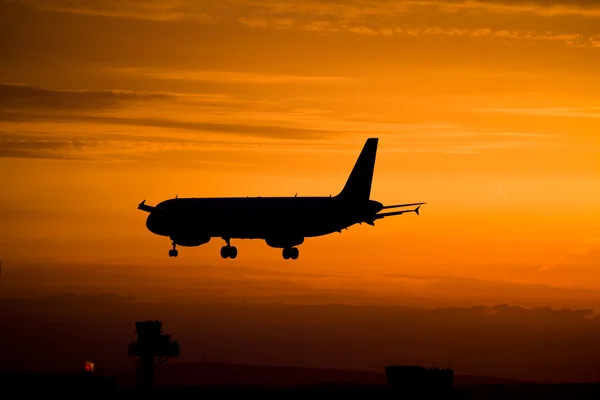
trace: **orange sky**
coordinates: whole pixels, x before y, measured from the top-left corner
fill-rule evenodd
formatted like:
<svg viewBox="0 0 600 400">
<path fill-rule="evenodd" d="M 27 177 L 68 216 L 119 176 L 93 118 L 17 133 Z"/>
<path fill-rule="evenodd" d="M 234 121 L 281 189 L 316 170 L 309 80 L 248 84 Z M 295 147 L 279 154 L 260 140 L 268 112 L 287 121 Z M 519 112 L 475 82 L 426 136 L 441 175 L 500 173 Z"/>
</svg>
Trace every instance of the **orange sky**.
<svg viewBox="0 0 600 400">
<path fill-rule="evenodd" d="M 600 9 L 586 1 L 561 0 L 517 2 L 507 0 L 315 1 L 129 0 L 124 2 L 37 0 L 0 2 L 0 256 L 7 272 L 26 263 L 45 263 L 73 269 L 84 264 L 111 269 L 111 277 L 80 274 L 73 287 L 102 290 L 117 286 L 122 293 L 134 290 L 119 280 L 117 265 L 127 269 L 122 278 L 133 281 L 164 267 L 175 277 L 171 287 L 185 287 L 194 279 L 219 283 L 222 295 L 253 296 L 273 292 L 281 273 L 289 273 L 288 282 L 320 290 L 361 290 L 381 302 L 395 301 L 407 294 L 450 300 L 484 301 L 477 293 L 493 293 L 485 301 L 529 302 L 513 293 L 524 288 L 531 293 L 530 302 L 600 308 L 600 164 L 600 75 Z M 141 199 L 153 204 L 176 195 L 189 197 L 329 195 L 340 191 L 367 137 L 381 138 L 371 197 L 387 204 L 426 201 L 420 217 L 411 214 L 379 221 L 376 227 L 356 226 L 342 233 L 305 241 L 298 260 L 291 263 L 261 241 L 236 241 L 240 256 L 234 261 L 219 258 L 220 239 L 198 248 L 181 249 L 178 259 L 168 259 L 169 239 L 152 235 L 145 227 L 146 214 L 135 209 Z M 43 272 L 13 283 L 3 273 L 4 288 L 74 288 L 61 279 L 46 282 Z M 239 283 L 253 279 L 246 271 L 263 267 L 272 285 L 254 292 Z M 218 278 L 201 269 L 218 269 Z M 298 271 L 321 279 L 300 278 Z M 343 280 L 329 274 L 345 274 Z"/>
</svg>

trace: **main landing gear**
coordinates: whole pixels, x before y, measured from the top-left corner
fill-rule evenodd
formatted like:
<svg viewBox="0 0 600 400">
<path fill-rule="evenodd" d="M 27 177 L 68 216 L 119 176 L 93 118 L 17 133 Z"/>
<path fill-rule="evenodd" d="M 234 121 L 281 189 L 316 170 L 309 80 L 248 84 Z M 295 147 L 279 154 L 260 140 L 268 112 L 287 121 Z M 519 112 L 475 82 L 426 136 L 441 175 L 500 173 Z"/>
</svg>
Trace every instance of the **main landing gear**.
<svg viewBox="0 0 600 400">
<path fill-rule="evenodd" d="M 176 249 L 176 245 L 174 241 L 173 240 L 172 246 L 174 247 L 170 250 L 169 251 L 169 257 L 177 257 L 178 255 L 178 250 Z"/>
<path fill-rule="evenodd" d="M 288 259 L 296 260 L 299 256 L 299 252 L 298 248 L 294 247 L 289 248 L 289 247 L 283 249 L 282 254 L 283 258 L 287 260 Z"/>
<path fill-rule="evenodd" d="M 229 258 L 234 259 L 237 257 L 237 249 L 235 246 L 231 246 L 230 243 L 230 239 L 228 238 L 224 238 L 227 244 L 221 248 L 220 254 L 223 259 Z"/>
</svg>

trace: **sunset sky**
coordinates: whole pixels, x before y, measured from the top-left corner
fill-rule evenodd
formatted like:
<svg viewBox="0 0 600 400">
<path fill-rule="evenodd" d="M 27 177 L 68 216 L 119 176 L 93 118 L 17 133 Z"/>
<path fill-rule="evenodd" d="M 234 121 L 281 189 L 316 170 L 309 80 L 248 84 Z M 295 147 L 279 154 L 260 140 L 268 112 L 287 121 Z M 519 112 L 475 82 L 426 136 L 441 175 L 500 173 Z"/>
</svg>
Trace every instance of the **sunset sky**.
<svg viewBox="0 0 600 400">
<path fill-rule="evenodd" d="M 187 296 L 213 295 L 223 298 L 298 298 L 309 301 L 396 303 L 419 301 L 426 305 L 498 303 L 600 309 L 600 6 L 584 0 L 408 0 L 404 1 L 314 0 L 127 0 L 123 1 L 1 0 L 0 9 L 0 257 L 3 263 L 0 295 L 58 292 L 115 292 L 138 295 L 150 287 Z M 389 204 L 426 201 L 419 216 L 409 214 L 378 221 L 375 227 L 357 225 L 342 233 L 304 241 L 298 261 L 288 261 L 262 241 L 233 241 L 239 252 L 237 260 L 221 260 L 219 250 L 224 242 L 217 238 L 198 248 L 181 248 L 177 259 L 168 258 L 169 239 L 151 234 L 144 225 L 147 214 L 135 209 L 144 198 L 151 206 L 170 197 L 325 196 L 339 193 L 366 138 L 380 137 L 371 198 Z"/>
</svg>

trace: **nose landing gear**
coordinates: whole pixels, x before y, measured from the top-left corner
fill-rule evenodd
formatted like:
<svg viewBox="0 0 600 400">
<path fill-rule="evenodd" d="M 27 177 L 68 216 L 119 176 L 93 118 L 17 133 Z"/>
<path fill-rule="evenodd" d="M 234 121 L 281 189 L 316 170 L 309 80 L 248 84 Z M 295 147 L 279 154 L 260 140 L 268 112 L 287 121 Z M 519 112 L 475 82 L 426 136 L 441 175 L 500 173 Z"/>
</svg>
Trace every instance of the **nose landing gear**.
<svg viewBox="0 0 600 400">
<path fill-rule="evenodd" d="M 169 257 L 177 257 L 178 255 L 178 250 L 176 249 L 176 245 L 174 241 L 173 240 L 172 246 L 174 247 L 170 250 L 169 251 Z"/>
</svg>

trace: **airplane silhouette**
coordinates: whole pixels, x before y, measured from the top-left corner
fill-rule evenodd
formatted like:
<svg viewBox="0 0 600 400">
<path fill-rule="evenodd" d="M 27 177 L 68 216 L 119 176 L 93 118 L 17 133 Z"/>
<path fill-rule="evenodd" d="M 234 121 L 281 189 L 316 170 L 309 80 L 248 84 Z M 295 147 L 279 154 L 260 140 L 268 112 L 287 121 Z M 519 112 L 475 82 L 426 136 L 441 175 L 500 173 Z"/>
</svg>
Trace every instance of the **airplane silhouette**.
<svg viewBox="0 0 600 400">
<path fill-rule="evenodd" d="M 368 138 L 342 191 L 334 197 L 302 197 L 210 198 L 176 198 L 163 201 L 154 207 L 145 204 L 145 200 L 138 205 L 138 209 L 149 213 L 146 222 L 147 229 L 154 234 L 169 237 L 172 241 L 172 248 L 169 252 L 169 257 L 178 257 L 176 246 L 193 247 L 208 243 L 214 236 L 223 239 L 227 244 L 221 248 L 221 257 L 235 259 L 237 255 L 237 248 L 231 245 L 231 239 L 264 239 L 269 247 L 282 249 L 283 259 L 297 259 L 300 253 L 297 247 L 308 237 L 317 237 L 341 231 L 355 224 L 365 223 L 374 226 L 375 220 L 411 212 L 419 214 L 420 206 L 427 203 L 416 203 L 385 206 L 381 203 L 370 199 L 371 188 L 378 142 L 378 138 Z M 418 206 L 414 209 L 380 213 L 381 210 L 406 207 Z"/>
</svg>

